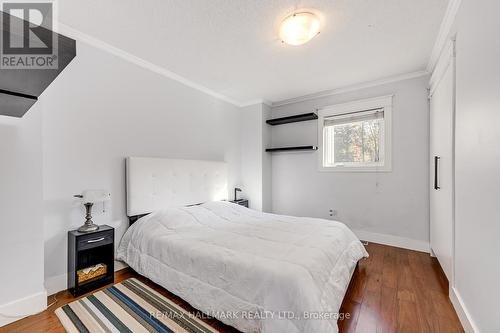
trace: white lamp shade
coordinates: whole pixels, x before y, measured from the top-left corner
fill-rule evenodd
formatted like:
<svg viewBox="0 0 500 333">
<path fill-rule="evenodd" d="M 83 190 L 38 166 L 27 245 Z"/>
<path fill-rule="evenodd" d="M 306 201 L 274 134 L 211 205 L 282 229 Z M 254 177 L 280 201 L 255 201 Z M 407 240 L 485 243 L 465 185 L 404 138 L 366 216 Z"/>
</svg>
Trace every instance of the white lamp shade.
<svg viewBox="0 0 500 333">
<path fill-rule="evenodd" d="M 104 190 L 86 190 L 82 192 L 82 202 L 84 203 L 88 203 L 105 202 L 110 200 L 110 198 L 111 194 L 108 192 Z"/>
</svg>

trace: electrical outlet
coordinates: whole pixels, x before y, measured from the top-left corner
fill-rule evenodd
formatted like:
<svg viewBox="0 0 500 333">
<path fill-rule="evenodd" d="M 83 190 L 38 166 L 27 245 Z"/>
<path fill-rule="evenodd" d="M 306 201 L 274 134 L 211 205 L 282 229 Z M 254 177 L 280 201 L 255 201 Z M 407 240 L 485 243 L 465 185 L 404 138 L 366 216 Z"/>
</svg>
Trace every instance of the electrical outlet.
<svg viewBox="0 0 500 333">
<path fill-rule="evenodd" d="M 338 215 L 338 211 L 334 209 L 329 209 L 329 216 L 332 217 L 337 217 Z"/>
</svg>

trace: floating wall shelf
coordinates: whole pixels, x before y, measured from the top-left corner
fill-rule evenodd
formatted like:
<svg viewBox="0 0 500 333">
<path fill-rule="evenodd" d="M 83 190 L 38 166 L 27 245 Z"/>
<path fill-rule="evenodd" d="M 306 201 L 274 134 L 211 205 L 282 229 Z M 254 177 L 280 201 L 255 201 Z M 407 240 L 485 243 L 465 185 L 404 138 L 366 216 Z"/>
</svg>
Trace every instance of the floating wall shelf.
<svg viewBox="0 0 500 333">
<path fill-rule="evenodd" d="M 313 111 L 312 113 L 308 113 L 290 116 L 286 117 L 271 119 L 267 120 L 266 123 L 273 126 L 276 125 L 280 125 L 290 123 L 306 121 L 318 119 L 318 116 Z"/>
<path fill-rule="evenodd" d="M 294 146 L 292 147 L 288 147 L 270 148 L 266 149 L 266 152 L 274 152 L 293 151 L 314 151 L 318 149 L 318 147 L 316 146 Z"/>
</svg>

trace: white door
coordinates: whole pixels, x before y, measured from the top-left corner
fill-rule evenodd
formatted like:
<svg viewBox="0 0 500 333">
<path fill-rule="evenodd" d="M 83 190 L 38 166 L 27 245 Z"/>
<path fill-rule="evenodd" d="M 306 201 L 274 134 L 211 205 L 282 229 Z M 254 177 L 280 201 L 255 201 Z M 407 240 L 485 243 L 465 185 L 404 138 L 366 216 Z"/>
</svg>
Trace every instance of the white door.
<svg viewBox="0 0 500 333">
<path fill-rule="evenodd" d="M 431 80 L 430 117 L 430 155 L 431 168 L 430 173 L 431 177 L 430 192 L 430 245 L 449 281 L 452 283 L 454 222 L 453 210 L 454 194 L 454 118 L 455 96 L 455 70 L 454 45 L 450 45 L 450 50 L 444 53 L 440 60 Z"/>
</svg>

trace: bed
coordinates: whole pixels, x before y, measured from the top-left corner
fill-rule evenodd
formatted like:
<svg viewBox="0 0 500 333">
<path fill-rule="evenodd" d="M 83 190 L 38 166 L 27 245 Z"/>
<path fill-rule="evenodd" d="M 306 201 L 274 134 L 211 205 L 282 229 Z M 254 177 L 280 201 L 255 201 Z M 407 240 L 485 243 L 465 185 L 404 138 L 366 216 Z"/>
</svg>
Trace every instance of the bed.
<svg viewBox="0 0 500 333">
<path fill-rule="evenodd" d="M 286 333 L 329 333 L 337 331 L 337 315 L 357 262 L 368 254 L 356 236 L 343 223 L 320 219 L 294 217 L 263 213 L 221 200 L 227 193 L 227 167 L 224 163 L 216 162 L 137 158 L 128 158 L 127 163 L 127 200 L 129 217 L 140 217 L 126 232 L 118 249 L 118 259 L 123 260 L 136 271 L 188 302 L 194 307 L 243 332 Z"/>
</svg>

